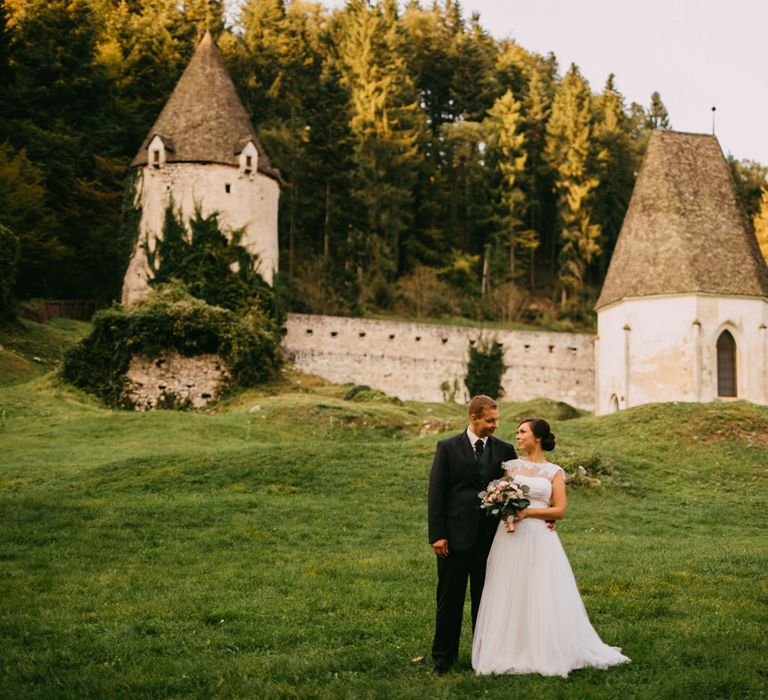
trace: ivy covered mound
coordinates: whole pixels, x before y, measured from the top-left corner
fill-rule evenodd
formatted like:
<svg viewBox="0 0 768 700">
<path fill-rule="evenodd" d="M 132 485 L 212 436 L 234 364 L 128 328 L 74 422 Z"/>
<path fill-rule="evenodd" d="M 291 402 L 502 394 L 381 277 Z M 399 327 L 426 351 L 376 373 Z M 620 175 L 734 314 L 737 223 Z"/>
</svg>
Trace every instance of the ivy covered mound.
<svg viewBox="0 0 768 700">
<path fill-rule="evenodd" d="M 144 300 L 128 308 L 117 306 L 94 315 L 92 333 L 67 353 L 62 368 L 62 378 L 89 392 L 98 395 L 109 405 L 117 407 L 126 405 L 121 397 L 131 359 L 135 354 L 153 358 L 168 352 L 175 352 L 186 357 L 208 354 L 218 355 L 228 364 L 230 388 L 251 386 L 270 378 L 278 365 L 277 346 L 279 337 L 273 321 L 256 307 L 243 314 L 208 304 L 190 295 L 181 283 L 172 283 L 158 288 Z"/>
</svg>

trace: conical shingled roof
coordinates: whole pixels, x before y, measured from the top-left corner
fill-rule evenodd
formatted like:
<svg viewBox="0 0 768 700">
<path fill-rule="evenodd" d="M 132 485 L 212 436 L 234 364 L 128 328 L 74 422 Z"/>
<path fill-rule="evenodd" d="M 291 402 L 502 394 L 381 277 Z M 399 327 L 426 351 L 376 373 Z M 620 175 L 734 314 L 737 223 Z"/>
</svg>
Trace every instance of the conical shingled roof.
<svg viewBox="0 0 768 700">
<path fill-rule="evenodd" d="M 768 296 L 768 269 L 759 249 L 752 227 L 742 207 L 730 169 L 714 136 L 658 130 L 652 134 L 597 305 L 598 309 L 624 298 L 665 294 L 696 293 L 748 296 Z"/>
<path fill-rule="evenodd" d="M 160 135 L 167 147 L 166 162 L 218 163 L 238 166 L 238 153 L 248 140 L 253 140 L 259 154 L 258 170 L 273 177 L 279 177 L 279 172 L 271 167 L 267 154 L 257 139 L 249 117 L 242 104 L 225 66 L 220 52 L 210 33 L 206 31 L 190 62 L 132 162 L 132 166 L 147 165 L 147 148 L 155 135 Z"/>
</svg>

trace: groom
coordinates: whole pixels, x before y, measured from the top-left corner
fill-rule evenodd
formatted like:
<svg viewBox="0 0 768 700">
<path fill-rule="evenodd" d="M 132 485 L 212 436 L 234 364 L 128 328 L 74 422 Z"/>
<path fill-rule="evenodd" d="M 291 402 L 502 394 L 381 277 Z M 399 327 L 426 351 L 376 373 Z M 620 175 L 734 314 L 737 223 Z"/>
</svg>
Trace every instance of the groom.
<svg viewBox="0 0 768 700">
<path fill-rule="evenodd" d="M 467 583 L 469 579 L 473 631 L 475 625 L 485 578 L 486 562 L 498 522 L 496 518 L 488 517 L 479 509 L 480 501 L 478 494 L 492 480 L 502 476 L 501 462 L 517 457 L 512 445 L 493 437 L 499 421 L 498 404 L 488 396 L 478 395 L 469 402 L 469 427 L 462 433 L 438 443 L 430 475 L 428 501 L 429 540 L 437 559 L 438 582 L 437 589 L 436 629 L 432 649 L 435 675 L 443 675 L 457 660 Z"/>
</svg>

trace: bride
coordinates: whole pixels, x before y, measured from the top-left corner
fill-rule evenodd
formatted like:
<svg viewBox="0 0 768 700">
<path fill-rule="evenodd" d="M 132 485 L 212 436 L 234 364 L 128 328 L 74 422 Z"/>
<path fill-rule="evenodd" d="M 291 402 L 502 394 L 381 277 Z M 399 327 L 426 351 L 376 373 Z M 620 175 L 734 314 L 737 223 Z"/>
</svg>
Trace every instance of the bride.
<svg viewBox="0 0 768 700">
<path fill-rule="evenodd" d="M 519 423 L 517 434 L 517 446 L 526 453 L 526 459 L 514 459 L 503 464 L 506 471 L 517 483 L 528 485 L 530 506 L 516 515 L 514 532 L 509 533 L 503 520 L 499 524 L 488 559 L 485 584 L 473 638 L 472 665 L 477 674 L 520 674 L 531 673 L 565 676 L 572 670 L 585 667 L 604 668 L 629 661 L 618 648 L 604 645 L 591 625 L 579 594 L 571 568 L 556 533 L 547 528 L 546 522 L 563 518 L 566 507 L 565 481 L 562 468 L 547 461 L 542 452 L 554 449 L 555 439 L 546 420 L 532 418 Z"/>
</svg>

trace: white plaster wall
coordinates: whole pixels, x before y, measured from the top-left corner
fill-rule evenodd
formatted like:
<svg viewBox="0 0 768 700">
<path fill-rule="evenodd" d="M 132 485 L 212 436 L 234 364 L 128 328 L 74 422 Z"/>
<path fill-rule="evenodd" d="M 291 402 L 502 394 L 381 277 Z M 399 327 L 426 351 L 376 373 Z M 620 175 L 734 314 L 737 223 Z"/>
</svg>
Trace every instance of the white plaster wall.
<svg viewBox="0 0 768 700">
<path fill-rule="evenodd" d="M 252 253 L 259 256 L 261 274 L 270 284 L 278 265 L 278 239 L 277 226 L 279 187 L 275 180 L 255 171 L 246 173 L 236 167 L 213 164 L 170 163 L 158 168 L 147 166 L 142 169 L 137 185 L 142 212 L 139 240 L 125 275 L 122 298 L 123 303 L 132 303 L 148 292 L 146 257 L 142 249 L 143 242 L 147 240 L 151 242 L 161 234 L 165 211 L 172 197 L 175 210 L 181 210 L 185 223 L 193 216 L 197 205 L 201 205 L 203 216 L 218 210 L 221 223 L 225 229 L 246 229 L 241 243 Z M 226 193 L 226 184 L 231 189 Z"/>
<path fill-rule="evenodd" d="M 660 296 L 625 300 L 600 310 L 598 314 L 599 355 L 596 371 L 596 414 L 601 415 L 611 412 L 611 395 L 617 396 L 620 409 L 652 402 L 675 401 L 711 401 L 717 399 L 717 365 L 716 342 L 723 329 L 731 330 L 737 345 L 737 368 L 738 398 L 766 404 L 766 368 L 765 327 L 768 323 L 768 300 L 758 298 L 730 297 L 698 294 Z"/>
<path fill-rule="evenodd" d="M 469 339 L 496 337 L 503 345 L 508 368 L 503 381 L 506 399 L 519 401 L 543 397 L 564 401 L 577 407 L 592 410 L 594 398 L 594 367 L 593 336 L 589 334 L 511 331 L 300 314 L 288 314 L 283 348 L 299 370 L 319 375 L 333 382 L 366 384 L 405 400 L 442 401 L 441 383 L 457 379 L 460 389 L 455 400 L 466 401 L 464 382 Z"/>
</svg>

